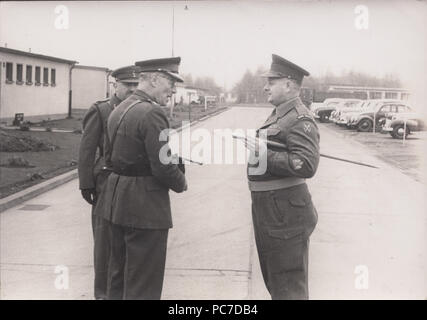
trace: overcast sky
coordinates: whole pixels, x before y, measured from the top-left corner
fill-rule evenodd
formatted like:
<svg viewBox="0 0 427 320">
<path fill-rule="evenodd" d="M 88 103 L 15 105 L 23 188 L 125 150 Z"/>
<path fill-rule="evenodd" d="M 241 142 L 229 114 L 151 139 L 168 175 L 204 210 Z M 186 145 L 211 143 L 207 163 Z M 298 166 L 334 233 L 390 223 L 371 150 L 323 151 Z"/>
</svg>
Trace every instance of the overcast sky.
<svg viewBox="0 0 427 320">
<path fill-rule="evenodd" d="M 405 86 L 410 88 L 417 84 L 427 88 L 426 73 L 427 5 L 425 1 L 406 1 L 218 1 L 132 2 L 0 2 L 0 46 L 27 51 L 30 47 L 32 52 L 76 60 L 81 64 L 115 68 L 133 63 L 138 60 L 172 56 L 172 14 L 174 6 L 174 55 L 182 57 L 181 73 L 190 73 L 194 76 L 213 76 L 218 84 L 229 89 L 240 79 L 246 69 L 256 70 L 259 65 L 268 68 L 271 62 L 271 53 L 276 53 L 300 65 L 314 75 L 320 75 L 328 71 L 339 73 L 343 70 L 361 71 L 377 76 L 382 76 L 386 73 L 394 73 L 400 76 Z M 355 7 L 361 4 L 367 5 L 369 16 L 368 29 L 358 30 L 355 25 Z M 55 19 L 59 16 L 55 12 L 55 7 L 62 4 L 69 9 L 69 29 L 55 29 Z"/>
</svg>

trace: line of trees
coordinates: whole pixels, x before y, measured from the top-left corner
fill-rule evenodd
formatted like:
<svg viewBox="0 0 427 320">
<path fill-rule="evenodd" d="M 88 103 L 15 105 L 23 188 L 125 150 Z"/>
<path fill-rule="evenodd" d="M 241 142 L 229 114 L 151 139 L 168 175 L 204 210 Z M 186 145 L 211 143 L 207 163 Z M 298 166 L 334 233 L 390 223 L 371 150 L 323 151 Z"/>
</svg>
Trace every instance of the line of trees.
<svg viewBox="0 0 427 320">
<path fill-rule="evenodd" d="M 199 77 L 193 80 L 193 78 L 191 74 L 183 74 L 182 76 L 184 80 L 184 84 L 188 86 L 191 86 L 203 89 L 205 89 L 213 95 L 218 95 L 218 97 L 222 91 L 223 93 L 223 88 L 222 88 L 216 84 L 215 80 L 211 77 Z"/>
</svg>

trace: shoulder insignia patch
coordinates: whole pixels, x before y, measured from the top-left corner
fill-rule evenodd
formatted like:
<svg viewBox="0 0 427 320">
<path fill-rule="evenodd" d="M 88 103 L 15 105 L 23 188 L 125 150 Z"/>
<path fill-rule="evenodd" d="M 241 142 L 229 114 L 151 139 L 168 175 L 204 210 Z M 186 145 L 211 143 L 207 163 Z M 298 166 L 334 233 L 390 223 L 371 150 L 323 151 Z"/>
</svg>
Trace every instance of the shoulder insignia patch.
<svg viewBox="0 0 427 320">
<path fill-rule="evenodd" d="M 304 123 L 304 131 L 307 133 L 311 132 L 311 124 L 309 123 Z"/>
<path fill-rule="evenodd" d="M 302 168 L 303 165 L 303 161 L 301 159 L 297 158 L 296 158 L 292 160 L 292 162 L 294 170 L 298 170 Z"/>
</svg>

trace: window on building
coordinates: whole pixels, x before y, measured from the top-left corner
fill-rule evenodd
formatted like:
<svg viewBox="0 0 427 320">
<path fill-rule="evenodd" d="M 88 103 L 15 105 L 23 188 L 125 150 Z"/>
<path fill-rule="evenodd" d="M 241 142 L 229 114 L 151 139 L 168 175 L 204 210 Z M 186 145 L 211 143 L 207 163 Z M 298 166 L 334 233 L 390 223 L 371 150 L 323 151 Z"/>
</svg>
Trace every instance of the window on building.
<svg viewBox="0 0 427 320">
<path fill-rule="evenodd" d="M 13 81 L 13 63 L 9 62 L 7 62 L 6 65 L 6 83 L 12 83 Z"/>
<path fill-rule="evenodd" d="M 397 99 L 397 92 L 386 92 L 385 94 L 385 98 L 388 99 Z"/>
<path fill-rule="evenodd" d="M 368 96 L 366 92 L 362 91 L 355 91 L 354 94 L 354 98 L 359 99 L 365 100 L 368 99 Z"/>
<path fill-rule="evenodd" d="M 401 100 L 408 100 L 409 98 L 409 94 L 407 93 L 402 93 L 401 96 Z"/>
<path fill-rule="evenodd" d="M 35 69 L 35 85 L 40 85 L 41 83 L 41 68 L 38 66 L 36 66 Z"/>
<path fill-rule="evenodd" d="M 51 69 L 51 86 L 55 86 L 56 84 L 56 69 Z"/>
<path fill-rule="evenodd" d="M 377 92 L 373 91 L 369 93 L 369 98 L 372 99 L 380 99 L 382 98 L 382 94 L 381 92 Z"/>
<path fill-rule="evenodd" d="M 31 85 L 32 83 L 32 67 L 31 65 L 27 65 L 26 68 L 26 83 L 27 85 Z"/>
<path fill-rule="evenodd" d="M 44 86 L 48 86 L 49 85 L 48 78 L 48 70 L 49 72 L 48 68 L 43 68 L 43 84 Z"/>
<path fill-rule="evenodd" d="M 16 79 L 16 84 L 21 84 L 23 83 L 22 79 L 23 81 L 23 65 L 21 64 L 17 64 Z"/>
</svg>

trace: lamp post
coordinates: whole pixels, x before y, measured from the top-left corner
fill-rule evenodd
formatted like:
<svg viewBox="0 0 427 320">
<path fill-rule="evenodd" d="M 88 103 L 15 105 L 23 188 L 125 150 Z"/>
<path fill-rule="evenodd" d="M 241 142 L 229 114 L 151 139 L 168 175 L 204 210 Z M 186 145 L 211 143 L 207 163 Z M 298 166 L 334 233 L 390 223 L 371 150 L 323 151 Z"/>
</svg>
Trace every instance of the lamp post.
<svg viewBox="0 0 427 320">
<path fill-rule="evenodd" d="M 172 12 L 172 58 L 174 55 L 174 3 L 173 1 Z"/>
<path fill-rule="evenodd" d="M 172 34 L 171 53 L 172 58 L 174 55 L 174 16 L 174 5 L 175 1 L 173 1 L 172 6 Z M 170 105 L 170 117 L 172 120 L 173 116 L 173 111 L 175 103 L 175 94 L 173 94 L 170 100 L 171 104 Z M 184 10 L 188 10 L 188 6 L 186 5 L 184 9 Z"/>
</svg>

